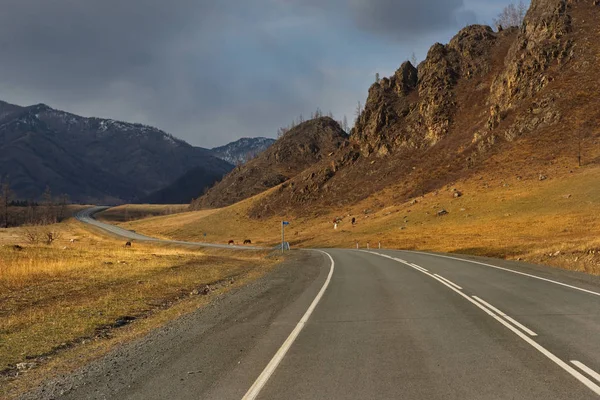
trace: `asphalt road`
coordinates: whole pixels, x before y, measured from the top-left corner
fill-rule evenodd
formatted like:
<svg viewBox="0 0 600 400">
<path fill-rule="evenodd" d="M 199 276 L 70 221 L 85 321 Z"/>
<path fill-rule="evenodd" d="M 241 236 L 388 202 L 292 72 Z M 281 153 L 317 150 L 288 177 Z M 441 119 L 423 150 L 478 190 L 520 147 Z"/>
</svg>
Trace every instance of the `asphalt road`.
<svg viewBox="0 0 600 400">
<path fill-rule="evenodd" d="M 148 338 L 122 348 L 79 373 L 52 384 L 46 393 L 62 393 L 64 398 L 172 399 L 599 399 L 600 395 L 600 279 L 578 273 L 508 261 L 385 250 L 295 251 L 291 261 L 255 283 L 222 299 L 210 308 L 174 322 Z"/>
</svg>

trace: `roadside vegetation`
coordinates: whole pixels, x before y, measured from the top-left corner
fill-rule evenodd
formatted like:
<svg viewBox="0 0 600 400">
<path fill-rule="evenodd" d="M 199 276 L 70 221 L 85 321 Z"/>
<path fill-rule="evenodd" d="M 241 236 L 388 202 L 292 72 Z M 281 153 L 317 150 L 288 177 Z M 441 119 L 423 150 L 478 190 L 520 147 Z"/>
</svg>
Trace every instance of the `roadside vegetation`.
<svg viewBox="0 0 600 400">
<path fill-rule="evenodd" d="M 267 272 L 278 260 L 261 251 L 242 252 L 175 247 L 134 242 L 132 248 L 126 248 L 122 239 L 113 238 L 73 220 L 68 220 L 60 224 L 0 230 L 0 398 L 10 398 L 52 375 L 70 370 L 104 353 L 114 345 L 142 334 L 170 319 L 194 310 L 209 302 L 212 297 L 245 283 Z M 47 232 L 55 232 L 55 240 L 47 241 Z M 40 239 L 29 241 L 30 234 Z"/>
</svg>

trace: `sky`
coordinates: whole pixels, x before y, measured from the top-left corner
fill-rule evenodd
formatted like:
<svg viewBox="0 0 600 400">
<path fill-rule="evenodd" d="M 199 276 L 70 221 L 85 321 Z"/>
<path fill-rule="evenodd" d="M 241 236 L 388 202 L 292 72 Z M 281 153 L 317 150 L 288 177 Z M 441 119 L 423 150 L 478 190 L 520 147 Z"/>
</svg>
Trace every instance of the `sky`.
<svg viewBox="0 0 600 400">
<path fill-rule="evenodd" d="M 392 75 L 402 62 L 415 56 L 420 62 L 435 42 L 447 43 L 460 28 L 473 23 L 489 24 L 510 0 L 129 0 L 0 0 L 0 100 L 21 105 L 43 103 L 75 114 L 138 122 L 158 127 L 197 146 L 212 147 L 228 143 L 241 137 L 275 136 L 279 127 L 286 126 L 300 115 L 307 117 L 318 108 L 340 120 L 346 115 L 351 122 L 358 102 L 364 102 L 377 72 L 383 77 Z"/>
</svg>

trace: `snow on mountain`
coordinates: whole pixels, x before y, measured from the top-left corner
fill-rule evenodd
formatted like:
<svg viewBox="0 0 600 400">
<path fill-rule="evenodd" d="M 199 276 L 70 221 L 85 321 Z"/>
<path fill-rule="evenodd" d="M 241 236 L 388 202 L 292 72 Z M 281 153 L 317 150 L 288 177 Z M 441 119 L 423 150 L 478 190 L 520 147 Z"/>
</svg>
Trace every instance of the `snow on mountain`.
<svg viewBox="0 0 600 400">
<path fill-rule="evenodd" d="M 242 138 L 236 141 L 220 147 L 214 148 L 211 150 L 213 155 L 234 165 L 243 164 L 254 158 L 272 145 L 275 141 L 274 139 L 262 137 L 255 138 Z"/>
</svg>

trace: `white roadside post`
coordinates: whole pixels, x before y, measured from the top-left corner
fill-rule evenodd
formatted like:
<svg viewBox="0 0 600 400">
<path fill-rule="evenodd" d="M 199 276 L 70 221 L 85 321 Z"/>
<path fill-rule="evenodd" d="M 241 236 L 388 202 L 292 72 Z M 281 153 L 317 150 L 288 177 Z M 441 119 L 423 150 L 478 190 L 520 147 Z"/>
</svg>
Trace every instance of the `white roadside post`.
<svg viewBox="0 0 600 400">
<path fill-rule="evenodd" d="M 285 235 L 284 230 L 286 225 L 289 225 L 289 222 L 285 221 L 282 221 L 282 237 L 281 248 L 281 252 L 283 253 L 285 249 Z"/>
</svg>

